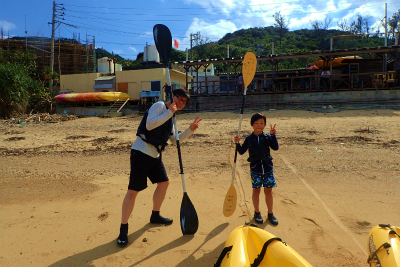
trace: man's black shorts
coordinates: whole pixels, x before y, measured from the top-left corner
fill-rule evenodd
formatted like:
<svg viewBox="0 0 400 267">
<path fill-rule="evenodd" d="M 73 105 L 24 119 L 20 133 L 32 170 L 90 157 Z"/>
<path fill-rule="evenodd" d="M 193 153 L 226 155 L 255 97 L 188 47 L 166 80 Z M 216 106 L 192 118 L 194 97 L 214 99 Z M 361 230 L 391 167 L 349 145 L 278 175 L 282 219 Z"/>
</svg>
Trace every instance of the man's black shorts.
<svg viewBox="0 0 400 267">
<path fill-rule="evenodd" d="M 154 158 L 137 150 L 132 149 L 131 152 L 130 163 L 131 165 L 130 180 L 128 188 L 129 189 L 137 191 L 141 191 L 147 188 L 147 176 L 153 184 L 156 183 L 164 182 L 169 180 L 162 161 L 158 158 Z"/>
</svg>

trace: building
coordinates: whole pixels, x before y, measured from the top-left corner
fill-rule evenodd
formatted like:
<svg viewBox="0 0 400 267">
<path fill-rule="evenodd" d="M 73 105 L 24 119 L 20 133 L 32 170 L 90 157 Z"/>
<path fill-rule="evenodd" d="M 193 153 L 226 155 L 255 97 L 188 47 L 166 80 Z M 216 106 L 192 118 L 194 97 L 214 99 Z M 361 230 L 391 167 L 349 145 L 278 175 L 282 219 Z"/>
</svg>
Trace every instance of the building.
<svg viewBox="0 0 400 267">
<path fill-rule="evenodd" d="M 120 71 L 115 71 L 115 73 L 98 73 L 78 74 L 60 75 L 60 91 L 64 92 L 83 93 L 103 91 L 115 91 L 128 93 L 132 97 L 133 101 L 141 101 L 141 92 L 153 92 L 161 99 L 165 100 L 165 95 L 162 89 L 165 83 L 168 83 L 167 71 L 164 65 L 159 63 L 153 63 L 139 66 L 132 70 Z M 173 89 L 181 88 L 186 89 L 186 74 L 174 69 L 170 69 L 170 78 Z"/>
</svg>

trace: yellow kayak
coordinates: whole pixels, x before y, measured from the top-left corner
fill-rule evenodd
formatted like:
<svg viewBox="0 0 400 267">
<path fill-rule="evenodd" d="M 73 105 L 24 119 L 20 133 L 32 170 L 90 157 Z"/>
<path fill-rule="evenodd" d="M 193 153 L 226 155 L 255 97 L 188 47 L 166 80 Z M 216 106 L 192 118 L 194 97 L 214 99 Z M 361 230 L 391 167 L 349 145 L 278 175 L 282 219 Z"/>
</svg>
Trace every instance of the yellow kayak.
<svg viewBox="0 0 400 267">
<path fill-rule="evenodd" d="M 379 224 L 373 228 L 370 232 L 368 236 L 368 252 L 369 256 L 367 261 L 371 267 L 400 267 L 400 228 L 389 224 Z"/>
<path fill-rule="evenodd" d="M 343 63 L 348 59 L 362 59 L 362 57 L 356 56 L 349 56 L 345 57 L 339 57 L 332 60 L 332 67 L 334 68 L 347 66 L 350 63 Z M 329 68 L 330 66 L 330 60 L 326 62 L 325 64 L 323 60 L 320 60 L 315 62 L 315 66 L 321 69 L 325 66 L 323 65 L 326 64 L 325 67 Z"/>
<path fill-rule="evenodd" d="M 296 267 L 301 266 L 308 267 L 312 267 L 305 259 L 279 238 L 264 230 L 251 225 L 252 224 L 246 224 L 246 225 L 238 227 L 230 234 L 225 244 L 225 247 L 214 267 L 267 267 Z"/>
</svg>

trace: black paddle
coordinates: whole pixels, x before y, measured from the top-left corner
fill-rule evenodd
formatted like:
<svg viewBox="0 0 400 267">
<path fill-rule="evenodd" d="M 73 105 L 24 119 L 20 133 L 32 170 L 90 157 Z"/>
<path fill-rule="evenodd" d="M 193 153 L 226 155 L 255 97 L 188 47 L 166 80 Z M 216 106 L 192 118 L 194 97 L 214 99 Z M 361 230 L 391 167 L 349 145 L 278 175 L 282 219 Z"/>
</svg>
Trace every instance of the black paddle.
<svg viewBox="0 0 400 267">
<path fill-rule="evenodd" d="M 180 147 L 178 130 L 175 115 L 174 113 L 173 120 L 174 126 L 179 160 L 180 168 L 180 172 L 182 180 L 183 190 L 183 197 L 181 205 L 180 216 L 180 222 L 181 228 L 183 235 L 192 235 L 196 233 L 198 229 L 198 217 L 195 209 L 186 191 L 186 187 L 185 182 Z M 163 62 L 166 67 L 168 80 L 168 84 L 170 87 L 171 97 L 171 103 L 173 103 L 172 87 L 171 86 L 169 68 L 169 60 L 171 52 L 172 44 L 172 38 L 171 33 L 167 26 L 160 24 L 156 24 L 153 29 L 153 34 L 156 46 L 156 47 Z"/>
</svg>

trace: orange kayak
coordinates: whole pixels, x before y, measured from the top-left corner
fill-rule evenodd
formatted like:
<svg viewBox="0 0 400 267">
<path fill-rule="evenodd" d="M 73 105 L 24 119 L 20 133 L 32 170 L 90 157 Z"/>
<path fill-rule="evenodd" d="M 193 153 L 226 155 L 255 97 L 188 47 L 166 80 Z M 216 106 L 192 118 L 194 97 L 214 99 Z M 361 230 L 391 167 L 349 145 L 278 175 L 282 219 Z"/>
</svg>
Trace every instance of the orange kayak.
<svg viewBox="0 0 400 267">
<path fill-rule="evenodd" d="M 120 92 L 91 92 L 89 93 L 78 93 L 62 94 L 55 97 L 56 100 L 60 102 L 94 102 L 109 101 L 113 102 L 118 100 L 123 101 L 128 99 L 130 100 L 132 99 L 130 95 L 126 93 Z"/>
</svg>

